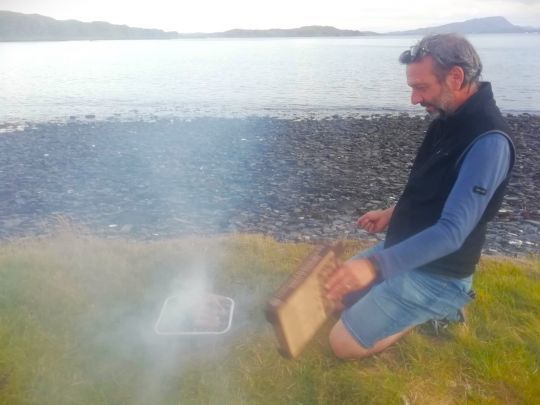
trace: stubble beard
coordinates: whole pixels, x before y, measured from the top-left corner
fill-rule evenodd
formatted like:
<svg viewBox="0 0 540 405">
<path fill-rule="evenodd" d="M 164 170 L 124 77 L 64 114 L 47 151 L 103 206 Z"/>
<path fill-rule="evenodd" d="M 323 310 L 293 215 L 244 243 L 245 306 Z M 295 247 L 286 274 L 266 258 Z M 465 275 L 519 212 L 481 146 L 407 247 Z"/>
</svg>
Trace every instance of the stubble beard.
<svg viewBox="0 0 540 405">
<path fill-rule="evenodd" d="M 432 111 L 427 111 L 431 118 L 435 119 L 438 118 L 444 118 L 453 113 L 454 112 L 452 107 L 453 103 L 453 97 L 451 92 L 446 88 L 444 86 L 439 97 L 433 104 L 428 104 L 435 109 Z"/>
</svg>

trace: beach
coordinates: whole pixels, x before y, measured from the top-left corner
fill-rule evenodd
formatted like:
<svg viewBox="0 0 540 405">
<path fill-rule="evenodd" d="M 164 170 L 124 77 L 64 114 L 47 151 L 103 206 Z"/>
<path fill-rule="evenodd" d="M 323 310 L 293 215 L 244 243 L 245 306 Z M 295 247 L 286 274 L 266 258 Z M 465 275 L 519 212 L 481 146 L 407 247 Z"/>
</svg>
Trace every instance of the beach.
<svg viewBox="0 0 540 405">
<path fill-rule="evenodd" d="M 18 129 L 0 133 L 0 239 L 13 239 L 50 233 L 60 224 L 68 223 L 85 231 L 106 237 L 148 240 L 194 235 L 211 235 L 233 233 L 256 233 L 270 236 L 279 240 L 312 242 L 339 239 L 381 240 L 384 234 L 369 234 L 355 226 L 357 217 L 368 210 L 387 207 L 398 199 L 406 181 L 411 164 L 429 121 L 426 117 L 403 114 L 354 117 L 335 116 L 323 119 L 282 119 L 265 117 L 237 118 L 163 118 L 123 121 L 113 117 L 105 120 L 73 117 L 66 122 L 28 123 Z M 515 168 L 502 209 L 489 227 L 484 253 L 509 255 L 536 254 L 540 252 L 540 167 L 538 162 L 540 115 L 519 114 L 506 116 L 514 135 L 517 152 Z"/>
</svg>

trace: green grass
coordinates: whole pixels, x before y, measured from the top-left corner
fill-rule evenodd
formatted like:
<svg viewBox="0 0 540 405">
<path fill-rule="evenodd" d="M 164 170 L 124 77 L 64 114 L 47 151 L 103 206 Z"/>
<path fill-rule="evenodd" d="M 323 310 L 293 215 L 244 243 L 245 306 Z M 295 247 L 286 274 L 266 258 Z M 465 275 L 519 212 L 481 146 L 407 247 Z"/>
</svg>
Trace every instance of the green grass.
<svg viewBox="0 0 540 405">
<path fill-rule="evenodd" d="M 277 354 L 272 330 L 264 319 L 262 309 L 268 297 L 309 252 L 312 247 L 305 244 L 284 244 L 259 236 L 241 236 L 184 239 L 146 243 L 122 240 L 106 240 L 68 231 L 47 238 L 9 243 L 0 247 L 0 404 L 383 404 L 537 404 L 540 393 L 540 262 L 534 258 L 519 261 L 500 258 L 483 258 L 475 279 L 477 298 L 468 308 L 468 324 L 451 326 L 442 336 L 433 336 L 427 328 L 420 328 L 382 354 L 362 361 L 345 362 L 332 358 L 327 341 L 330 324 L 326 326 L 296 361 L 286 360 Z M 164 299 L 183 282 L 204 273 L 216 293 L 233 297 L 237 305 L 232 331 L 225 335 L 205 338 L 165 337 L 154 335 L 152 328 Z M 346 257 L 360 247 L 357 243 L 347 242 Z"/>
</svg>

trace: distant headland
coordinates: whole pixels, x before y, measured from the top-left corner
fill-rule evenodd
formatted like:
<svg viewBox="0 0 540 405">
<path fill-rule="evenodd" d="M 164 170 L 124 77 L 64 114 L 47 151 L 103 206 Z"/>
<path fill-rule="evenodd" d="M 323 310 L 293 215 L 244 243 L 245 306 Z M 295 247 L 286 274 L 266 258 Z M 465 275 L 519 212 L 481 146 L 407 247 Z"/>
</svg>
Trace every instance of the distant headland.
<svg viewBox="0 0 540 405">
<path fill-rule="evenodd" d="M 518 26 L 511 23 L 505 18 L 500 16 L 473 19 L 439 26 L 421 28 L 413 30 L 382 33 L 369 31 L 347 30 L 340 29 L 330 26 L 307 26 L 289 29 L 273 29 L 257 30 L 235 29 L 222 32 L 210 33 L 180 33 L 173 31 L 165 31 L 158 29 L 149 29 L 130 27 L 126 25 L 117 25 L 106 22 L 92 22 L 88 23 L 74 20 L 57 20 L 53 18 L 36 14 L 26 14 L 0 10 L 0 41 L 52 41 L 75 40 L 118 40 L 141 39 L 171 39 L 194 38 L 247 38 L 328 37 L 352 37 L 374 35 L 424 35 L 430 33 L 454 32 L 464 34 L 495 33 L 540 33 L 540 28 Z"/>
</svg>

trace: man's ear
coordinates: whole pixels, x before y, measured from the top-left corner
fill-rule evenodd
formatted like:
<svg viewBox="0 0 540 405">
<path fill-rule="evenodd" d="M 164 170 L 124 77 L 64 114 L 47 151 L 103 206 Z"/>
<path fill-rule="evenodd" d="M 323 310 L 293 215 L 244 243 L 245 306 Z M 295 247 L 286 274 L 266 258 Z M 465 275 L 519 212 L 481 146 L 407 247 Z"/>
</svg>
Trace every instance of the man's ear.
<svg viewBox="0 0 540 405">
<path fill-rule="evenodd" d="M 457 91 L 461 89 L 463 85 L 464 79 L 464 72 L 462 68 L 458 66 L 453 66 L 449 71 L 447 74 L 446 79 L 447 84 L 450 89 L 454 91 Z"/>
</svg>

